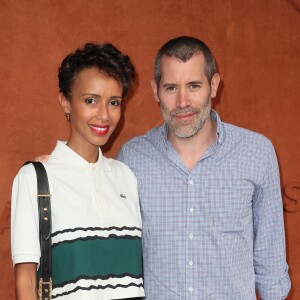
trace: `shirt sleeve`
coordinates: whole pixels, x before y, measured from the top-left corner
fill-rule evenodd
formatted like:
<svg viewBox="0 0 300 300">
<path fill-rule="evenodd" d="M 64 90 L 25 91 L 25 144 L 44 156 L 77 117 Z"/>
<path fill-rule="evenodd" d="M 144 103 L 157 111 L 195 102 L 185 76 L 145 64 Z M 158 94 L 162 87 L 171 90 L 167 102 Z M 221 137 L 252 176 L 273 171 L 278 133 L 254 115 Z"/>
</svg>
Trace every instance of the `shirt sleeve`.
<svg viewBox="0 0 300 300">
<path fill-rule="evenodd" d="M 124 144 L 120 149 L 116 157 L 116 159 L 126 164 L 126 160 L 124 154 L 124 146 L 125 148 Z"/>
<path fill-rule="evenodd" d="M 136 172 L 132 168 L 130 164 L 128 159 L 125 158 L 127 158 L 125 150 L 126 149 L 126 145 L 123 145 L 120 150 L 118 154 L 117 155 L 116 159 L 122 162 L 128 166 L 133 174 L 134 180 L 136 187 L 137 199 L 139 199 L 138 190 L 138 180 Z M 141 224 L 142 222 L 141 213 L 140 202 L 141 201 L 137 201 L 136 207 L 137 213 L 139 217 Z"/>
<path fill-rule="evenodd" d="M 139 198 L 138 191 L 138 184 L 136 176 L 132 173 L 135 186 L 135 190 L 136 198 L 137 200 L 135 204 L 136 210 L 136 212 L 138 216 L 140 222 L 142 225 L 141 211 Z"/>
<path fill-rule="evenodd" d="M 286 261 L 285 236 L 283 217 L 283 212 L 278 165 L 276 155 L 273 146 L 269 144 L 265 160 L 264 173 L 262 183 L 257 189 L 256 193 L 253 200 L 254 238 L 254 267 L 255 271 L 256 287 L 261 299 L 268 300 L 285 299 L 290 289 L 291 284 L 288 272 L 288 267 Z"/>
<path fill-rule="evenodd" d="M 13 183 L 11 205 L 11 246 L 13 265 L 20 263 L 31 262 L 39 264 L 40 258 L 40 251 L 38 218 L 37 197 L 36 198 L 37 190 L 36 175 L 33 166 L 29 165 L 23 167 L 15 178 Z"/>
</svg>

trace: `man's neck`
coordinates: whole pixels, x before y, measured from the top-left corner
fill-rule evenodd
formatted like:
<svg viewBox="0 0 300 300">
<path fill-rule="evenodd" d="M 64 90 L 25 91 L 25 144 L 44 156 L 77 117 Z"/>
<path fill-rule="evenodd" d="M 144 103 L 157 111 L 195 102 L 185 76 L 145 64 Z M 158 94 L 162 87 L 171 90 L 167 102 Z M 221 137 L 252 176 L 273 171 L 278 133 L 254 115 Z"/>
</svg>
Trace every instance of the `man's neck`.
<svg viewBox="0 0 300 300">
<path fill-rule="evenodd" d="M 202 128 L 195 136 L 188 138 L 179 138 L 169 133 L 168 136 L 169 140 L 182 160 L 189 171 L 191 171 L 195 165 L 201 158 L 210 146 L 215 143 L 216 139 L 217 122 L 209 118 Z"/>
</svg>

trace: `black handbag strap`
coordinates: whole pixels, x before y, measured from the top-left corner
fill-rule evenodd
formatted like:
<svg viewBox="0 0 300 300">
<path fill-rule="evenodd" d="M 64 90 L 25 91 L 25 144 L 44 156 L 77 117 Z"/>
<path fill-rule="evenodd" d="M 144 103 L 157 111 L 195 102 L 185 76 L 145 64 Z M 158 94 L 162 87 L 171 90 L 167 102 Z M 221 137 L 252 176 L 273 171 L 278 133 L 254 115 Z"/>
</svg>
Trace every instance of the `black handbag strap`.
<svg viewBox="0 0 300 300">
<path fill-rule="evenodd" d="M 41 255 L 39 271 L 39 300 L 50 300 L 52 295 L 52 286 L 51 253 L 51 209 L 50 200 L 51 196 L 49 188 L 48 177 L 45 169 L 43 164 L 39 162 L 28 161 L 24 165 L 32 163 L 35 169 L 37 176 L 37 197 L 38 201 L 39 223 L 39 237 L 40 241 Z"/>
</svg>

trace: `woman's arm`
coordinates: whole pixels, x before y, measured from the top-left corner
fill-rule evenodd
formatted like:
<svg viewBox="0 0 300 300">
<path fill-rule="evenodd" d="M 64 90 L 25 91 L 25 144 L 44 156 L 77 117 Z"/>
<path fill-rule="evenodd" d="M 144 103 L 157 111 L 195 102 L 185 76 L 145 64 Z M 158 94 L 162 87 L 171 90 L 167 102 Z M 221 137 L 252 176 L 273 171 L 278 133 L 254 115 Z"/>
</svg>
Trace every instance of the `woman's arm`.
<svg viewBox="0 0 300 300">
<path fill-rule="evenodd" d="M 35 263 L 20 263 L 15 265 L 15 276 L 16 296 L 16 300 L 36 300 L 38 299 L 37 292 L 37 264 Z"/>
</svg>

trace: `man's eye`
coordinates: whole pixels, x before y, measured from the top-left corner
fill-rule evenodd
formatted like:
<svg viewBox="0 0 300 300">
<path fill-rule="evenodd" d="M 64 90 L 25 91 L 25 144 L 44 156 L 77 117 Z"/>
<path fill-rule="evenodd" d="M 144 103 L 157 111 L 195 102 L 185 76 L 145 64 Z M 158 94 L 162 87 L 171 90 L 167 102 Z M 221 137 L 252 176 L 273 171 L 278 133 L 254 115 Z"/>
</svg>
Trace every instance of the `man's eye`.
<svg viewBox="0 0 300 300">
<path fill-rule="evenodd" d="M 172 86 L 168 86 L 164 89 L 168 92 L 174 92 L 176 89 L 176 87 Z"/>
<path fill-rule="evenodd" d="M 85 98 L 85 102 L 88 104 L 95 104 L 96 103 L 95 99 L 91 98 L 87 98 L 86 100 Z"/>
<path fill-rule="evenodd" d="M 192 84 L 188 87 L 192 90 L 195 90 L 200 88 L 201 86 L 198 84 Z"/>
</svg>

